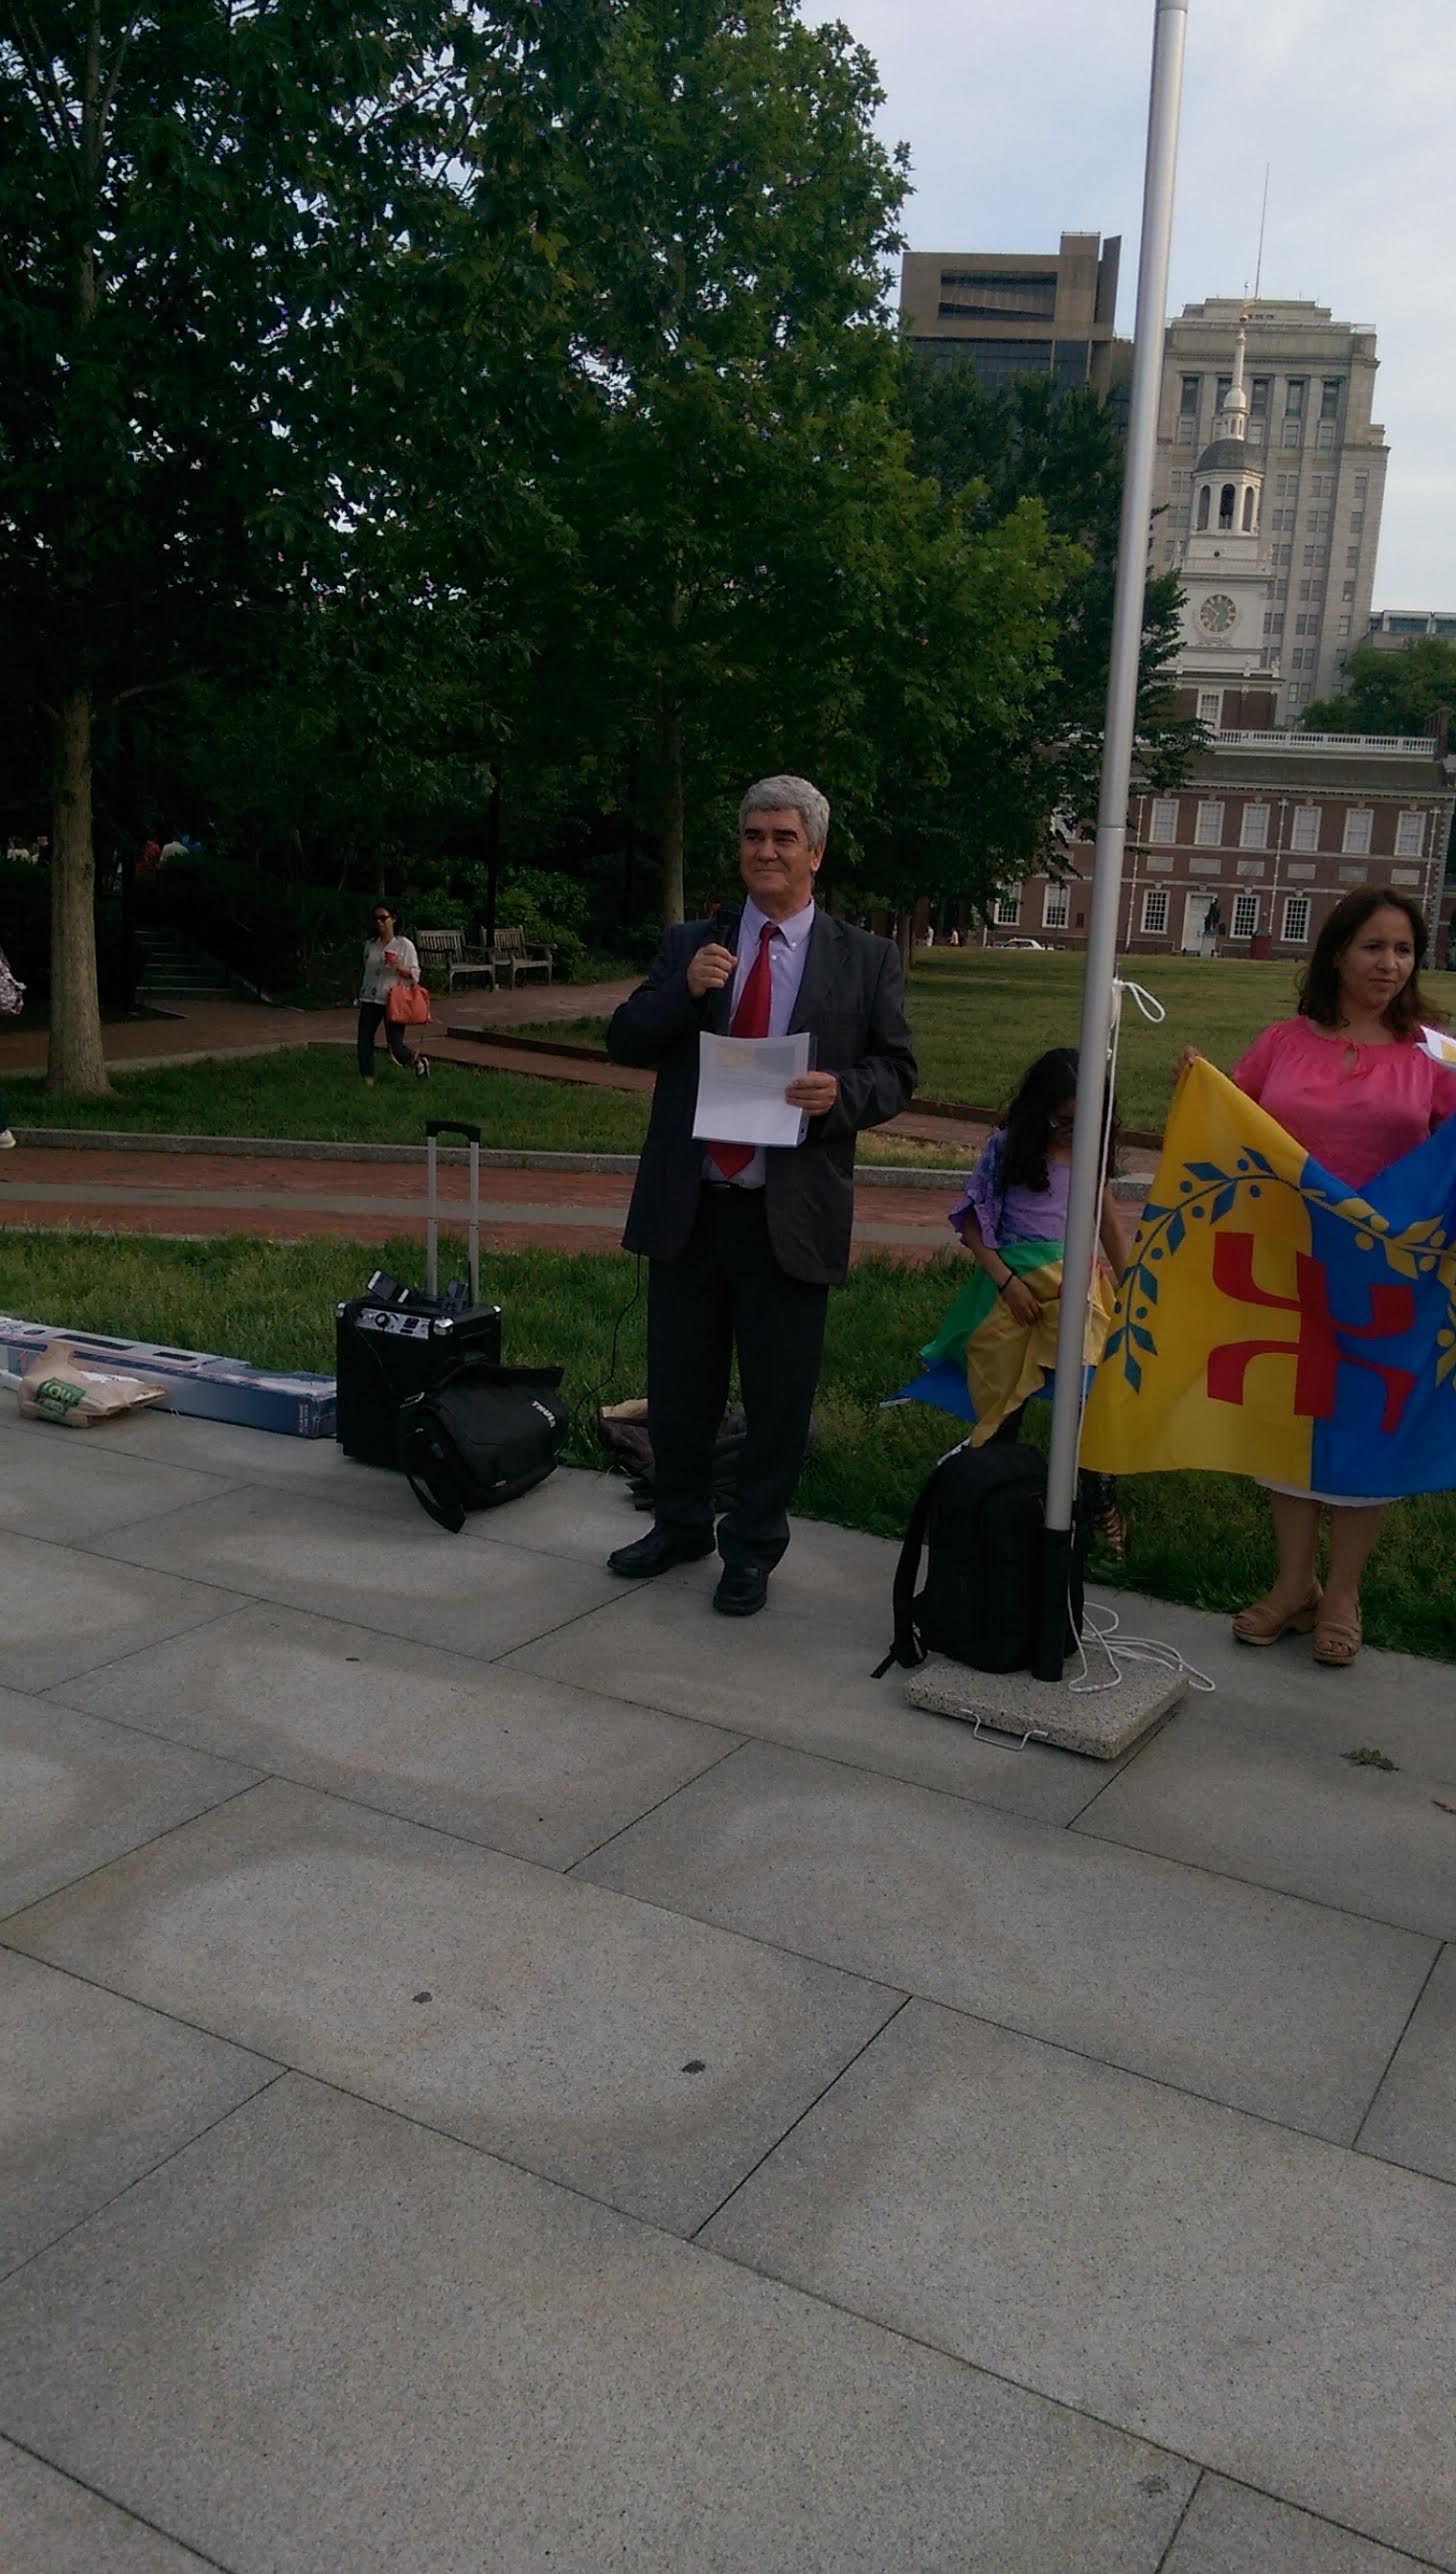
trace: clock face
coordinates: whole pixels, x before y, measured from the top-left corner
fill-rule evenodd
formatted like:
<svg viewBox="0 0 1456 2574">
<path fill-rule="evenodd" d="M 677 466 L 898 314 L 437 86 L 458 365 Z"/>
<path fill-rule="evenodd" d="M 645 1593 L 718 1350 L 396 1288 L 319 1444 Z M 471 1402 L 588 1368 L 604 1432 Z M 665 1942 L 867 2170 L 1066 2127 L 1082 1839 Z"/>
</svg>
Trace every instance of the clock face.
<svg viewBox="0 0 1456 2574">
<path fill-rule="evenodd" d="M 1214 593 L 1203 601 L 1199 611 L 1200 622 L 1205 631 L 1212 635 L 1226 635 L 1238 619 L 1235 601 L 1225 593 Z"/>
</svg>

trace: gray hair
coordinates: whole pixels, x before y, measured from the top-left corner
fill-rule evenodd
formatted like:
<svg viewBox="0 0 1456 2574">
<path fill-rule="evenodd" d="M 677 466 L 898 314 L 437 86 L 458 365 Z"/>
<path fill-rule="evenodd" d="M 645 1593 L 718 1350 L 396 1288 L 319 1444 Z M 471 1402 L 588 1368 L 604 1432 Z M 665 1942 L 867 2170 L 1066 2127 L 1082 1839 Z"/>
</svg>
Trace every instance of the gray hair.
<svg viewBox="0 0 1456 2574">
<path fill-rule="evenodd" d="M 811 782 L 800 776 L 780 774 L 761 779 L 749 789 L 742 799 L 739 812 L 740 831 L 750 812 L 773 810 L 794 810 L 799 816 L 811 848 L 822 848 L 827 838 L 830 810 L 829 801 Z"/>
</svg>

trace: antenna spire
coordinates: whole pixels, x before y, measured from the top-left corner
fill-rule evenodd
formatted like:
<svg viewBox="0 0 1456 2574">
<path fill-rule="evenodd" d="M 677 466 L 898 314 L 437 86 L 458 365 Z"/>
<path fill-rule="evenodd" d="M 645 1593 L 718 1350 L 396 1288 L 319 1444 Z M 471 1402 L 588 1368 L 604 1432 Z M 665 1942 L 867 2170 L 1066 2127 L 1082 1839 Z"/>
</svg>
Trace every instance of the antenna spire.
<svg viewBox="0 0 1456 2574">
<path fill-rule="evenodd" d="M 1271 164 L 1266 162 L 1266 166 L 1258 241 L 1254 287 L 1254 300 L 1259 298 L 1270 179 Z"/>
</svg>

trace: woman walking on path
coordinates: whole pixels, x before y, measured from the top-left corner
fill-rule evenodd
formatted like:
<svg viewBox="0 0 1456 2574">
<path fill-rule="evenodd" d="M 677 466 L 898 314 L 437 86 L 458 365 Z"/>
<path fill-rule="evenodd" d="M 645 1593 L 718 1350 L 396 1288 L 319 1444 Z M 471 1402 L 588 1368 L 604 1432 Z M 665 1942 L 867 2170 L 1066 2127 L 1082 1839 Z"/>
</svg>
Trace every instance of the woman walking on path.
<svg viewBox="0 0 1456 2574">
<path fill-rule="evenodd" d="M 366 1085 L 373 1086 L 376 1036 L 383 1021 L 389 1053 L 401 1068 L 425 1079 L 430 1072 L 429 1057 L 422 1052 L 410 1052 L 403 1025 L 389 1018 L 387 1008 L 389 994 L 398 986 L 420 982 L 419 958 L 412 942 L 397 931 L 394 913 L 383 903 L 375 905 L 371 937 L 364 949 L 364 971 L 360 990 L 357 1040 L 359 1072 Z"/>
<path fill-rule="evenodd" d="M 1399 892 L 1368 884 L 1349 893 L 1334 908 L 1322 927 L 1299 993 L 1298 1016 L 1266 1028 L 1235 1066 L 1231 1079 L 1329 1172 L 1356 1193 L 1383 1170 L 1417 1148 L 1456 1108 L 1456 1074 L 1442 1068 L 1420 1044 L 1422 1030 L 1439 1016 L 1419 988 L 1427 934 L 1419 909 Z M 1269 1486 L 1279 1569 L 1269 1593 L 1234 1618 L 1234 1636 L 1249 1646 L 1270 1646 L 1288 1631 L 1313 1634 L 1315 1661 L 1332 1668 L 1348 1668 L 1361 1646 L 1360 1581 L 1389 1501 L 1382 1496 L 1333 1497 Z M 1316 1572 L 1320 1514 L 1330 1510 L 1328 1569 L 1322 1591 Z M 1176 1068 L 1198 1058 L 1189 1047 Z"/>
</svg>

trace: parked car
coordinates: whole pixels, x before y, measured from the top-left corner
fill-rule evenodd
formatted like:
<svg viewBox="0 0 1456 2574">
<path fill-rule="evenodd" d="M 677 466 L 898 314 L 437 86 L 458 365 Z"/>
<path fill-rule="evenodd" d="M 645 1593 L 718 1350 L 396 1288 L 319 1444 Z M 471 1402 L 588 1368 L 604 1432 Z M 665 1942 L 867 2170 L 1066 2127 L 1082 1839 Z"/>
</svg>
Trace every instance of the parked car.
<svg viewBox="0 0 1456 2574">
<path fill-rule="evenodd" d="M 995 942 L 998 949 L 1046 952 L 1046 943 L 1033 937 L 1017 936 Z"/>
</svg>

